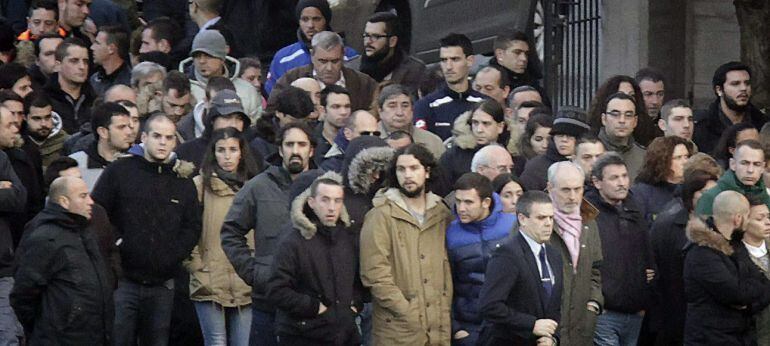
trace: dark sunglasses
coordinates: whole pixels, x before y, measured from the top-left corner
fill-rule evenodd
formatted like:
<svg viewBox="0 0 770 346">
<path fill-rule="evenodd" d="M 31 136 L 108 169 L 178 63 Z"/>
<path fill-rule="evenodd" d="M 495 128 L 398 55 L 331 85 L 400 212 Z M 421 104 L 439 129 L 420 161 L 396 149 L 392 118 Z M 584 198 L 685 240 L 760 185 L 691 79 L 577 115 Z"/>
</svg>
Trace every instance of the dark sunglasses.
<svg viewBox="0 0 770 346">
<path fill-rule="evenodd" d="M 363 131 L 359 133 L 361 134 L 359 135 L 364 136 L 374 136 L 379 137 L 381 136 L 381 132 L 379 131 Z"/>
</svg>

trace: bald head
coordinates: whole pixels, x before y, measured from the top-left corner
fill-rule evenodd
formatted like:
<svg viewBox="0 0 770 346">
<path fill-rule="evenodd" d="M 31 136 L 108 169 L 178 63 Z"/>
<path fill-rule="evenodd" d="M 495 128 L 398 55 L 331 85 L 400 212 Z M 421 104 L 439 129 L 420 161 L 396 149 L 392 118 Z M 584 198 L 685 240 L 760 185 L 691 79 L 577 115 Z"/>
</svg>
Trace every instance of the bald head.
<svg viewBox="0 0 770 346">
<path fill-rule="evenodd" d="M 513 168 L 513 163 L 511 155 L 504 147 L 494 144 L 496 145 L 488 145 L 479 150 L 473 157 L 471 164 L 471 171 L 478 173 L 486 177 L 491 181 L 502 173 L 510 173 Z"/>
<path fill-rule="evenodd" d="M 554 163 L 550 166 L 547 172 L 547 176 L 548 182 L 553 186 L 557 187 L 564 184 L 567 181 L 577 179 L 582 183 L 585 174 L 579 165 L 570 161 L 562 161 Z"/>
<path fill-rule="evenodd" d="M 727 218 L 731 218 L 737 214 L 744 215 L 749 213 L 750 206 L 748 200 L 741 194 L 735 191 L 723 191 L 717 195 L 713 202 L 713 217 L 717 220 L 723 220 Z"/>
<path fill-rule="evenodd" d="M 60 205 L 59 198 L 67 196 L 69 190 L 69 186 L 72 185 L 77 178 L 72 176 L 60 176 L 54 180 L 51 184 L 49 188 L 49 195 L 48 193 L 49 200 L 55 202 Z"/>
<path fill-rule="evenodd" d="M 137 100 L 137 96 L 135 91 L 131 87 L 124 85 L 120 84 L 116 84 L 107 90 L 104 95 L 104 102 L 109 102 L 130 101 L 136 104 Z"/>
</svg>

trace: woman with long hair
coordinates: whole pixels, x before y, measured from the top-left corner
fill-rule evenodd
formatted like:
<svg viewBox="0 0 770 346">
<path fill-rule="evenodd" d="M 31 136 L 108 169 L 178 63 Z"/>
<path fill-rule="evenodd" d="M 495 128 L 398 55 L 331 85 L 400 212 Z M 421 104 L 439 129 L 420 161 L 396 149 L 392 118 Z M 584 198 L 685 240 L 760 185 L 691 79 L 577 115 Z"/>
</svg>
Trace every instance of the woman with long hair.
<svg viewBox="0 0 770 346">
<path fill-rule="evenodd" d="M 497 176 L 492 182 L 494 190 L 500 197 L 503 207 L 503 213 L 516 214 L 516 204 L 520 196 L 525 192 L 524 187 L 516 176 L 509 173 L 504 173 Z"/>
<path fill-rule="evenodd" d="M 668 136 L 654 139 L 647 148 L 644 165 L 639 173 L 631 190 L 640 206 L 648 222 L 652 222 L 665 205 L 673 198 L 676 190 L 684 180 L 684 165 L 694 152 L 694 146 L 691 141 L 675 136 Z"/>
<path fill-rule="evenodd" d="M 537 156 L 544 154 L 547 150 L 551 135 L 550 133 L 553 126 L 554 117 L 550 114 L 542 113 L 537 114 L 533 111 L 525 127 L 524 133 L 519 136 L 519 140 L 517 144 L 519 154 L 513 158 L 514 164 L 514 172 L 516 176 L 521 176 L 528 160 L 532 159 Z"/>
<path fill-rule="evenodd" d="M 621 92 L 633 97 L 635 99 L 638 122 L 633 134 L 634 139 L 643 146 L 646 146 L 655 138 L 663 135 L 661 130 L 657 126 L 657 120 L 652 119 L 648 116 L 641 90 L 638 84 L 632 77 L 623 75 L 616 75 L 606 80 L 596 91 L 589 110 L 588 119 L 594 134 L 598 134 L 599 130 L 602 126 L 601 116 L 604 111 L 605 100 L 614 93 Z"/>
<path fill-rule="evenodd" d="M 203 210 L 202 231 L 198 245 L 193 250 L 190 261 L 186 264 L 190 275 L 190 297 L 194 304 L 206 345 L 248 345 L 252 315 L 251 308 L 251 288 L 237 274 L 222 250 L 220 238 L 220 229 L 236 194 L 243 186 L 245 182 L 258 173 L 258 166 L 252 159 L 247 142 L 238 130 L 230 127 L 214 131 L 201 164 L 200 175 L 193 178 Z M 249 245 L 253 248 L 253 236 L 247 235 Z"/>
</svg>

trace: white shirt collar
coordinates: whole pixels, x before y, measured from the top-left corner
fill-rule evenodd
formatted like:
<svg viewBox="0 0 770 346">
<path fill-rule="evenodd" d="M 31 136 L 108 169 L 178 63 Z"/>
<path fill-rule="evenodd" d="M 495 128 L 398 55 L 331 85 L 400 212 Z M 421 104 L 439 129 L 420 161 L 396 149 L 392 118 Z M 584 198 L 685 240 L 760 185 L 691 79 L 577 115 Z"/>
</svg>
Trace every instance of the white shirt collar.
<svg viewBox="0 0 770 346">
<path fill-rule="evenodd" d="M 519 232 L 521 233 L 532 251 L 536 258 L 537 256 L 538 258 L 539 253 L 543 247 L 544 244 L 540 244 L 538 243 L 524 232 L 520 230 Z"/>
<path fill-rule="evenodd" d="M 342 87 L 346 87 L 346 83 L 344 75 L 341 70 L 340 72 L 340 77 L 335 84 Z M 313 78 L 317 80 L 321 88 L 322 89 L 326 87 L 325 83 L 324 83 L 317 78 L 317 73 L 315 69 L 314 68 L 312 73 L 313 77 Z"/>
<path fill-rule="evenodd" d="M 744 243 L 744 244 L 751 256 L 755 257 L 756 258 L 760 258 L 766 255 L 767 255 L 768 251 L 764 239 L 759 247 L 755 247 L 745 242 Z"/>
</svg>

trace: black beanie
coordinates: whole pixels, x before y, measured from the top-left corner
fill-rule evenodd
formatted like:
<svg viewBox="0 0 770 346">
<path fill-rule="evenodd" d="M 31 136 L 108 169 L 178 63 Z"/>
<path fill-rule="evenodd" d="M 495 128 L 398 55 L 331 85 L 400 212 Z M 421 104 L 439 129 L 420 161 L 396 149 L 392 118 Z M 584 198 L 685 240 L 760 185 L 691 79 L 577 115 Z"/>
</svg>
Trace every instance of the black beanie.
<svg viewBox="0 0 770 346">
<path fill-rule="evenodd" d="M 331 23 L 332 19 L 332 12 L 328 1 L 324 0 L 300 0 L 297 4 L 295 12 L 297 20 L 299 21 L 302 11 L 307 7 L 315 7 L 321 12 L 325 19 L 327 23 L 327 29 Z"/>
</svg>

